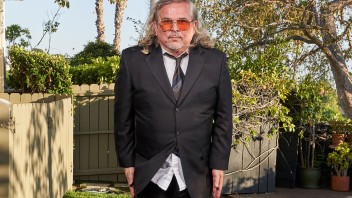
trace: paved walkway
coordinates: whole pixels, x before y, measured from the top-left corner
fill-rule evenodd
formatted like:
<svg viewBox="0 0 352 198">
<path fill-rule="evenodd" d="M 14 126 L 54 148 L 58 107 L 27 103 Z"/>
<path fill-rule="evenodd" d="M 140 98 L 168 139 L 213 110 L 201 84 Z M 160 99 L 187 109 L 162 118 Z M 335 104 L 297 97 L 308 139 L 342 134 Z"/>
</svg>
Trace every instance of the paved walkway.
<svg viewBox="0 0 352 198">
<path fill-rule="evenodd" d="M 257 194 L 245 194 L 225 196 L 225 198 L 352 198 L 352 191 L 346 192 L 339 192 L 333 191 L 329 189 L 314 189 L 294 188 L 295 189 L 289 188 L 275 188 L 275 192 L 271 193 Z"/>
</svg>

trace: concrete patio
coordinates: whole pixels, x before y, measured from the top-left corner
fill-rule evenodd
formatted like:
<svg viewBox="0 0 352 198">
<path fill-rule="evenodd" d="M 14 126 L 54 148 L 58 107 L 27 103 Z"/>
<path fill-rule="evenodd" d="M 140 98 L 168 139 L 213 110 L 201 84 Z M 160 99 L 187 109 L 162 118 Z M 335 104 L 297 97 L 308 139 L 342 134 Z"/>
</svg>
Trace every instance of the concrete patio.
<svg viewBox="0 0 352 198">
<path fill-rule="evenodd" d="M 292 188 L 275 188 L 275 192 L 271 193 L 257 194 L 248 194 L 232 195 L 224 196 L 224 198 L 352 198 L 352 191 L 346 192 L 341 192 L 333 191 L 329 189 L 325 188 L 317 189 Z"/>
</svg>

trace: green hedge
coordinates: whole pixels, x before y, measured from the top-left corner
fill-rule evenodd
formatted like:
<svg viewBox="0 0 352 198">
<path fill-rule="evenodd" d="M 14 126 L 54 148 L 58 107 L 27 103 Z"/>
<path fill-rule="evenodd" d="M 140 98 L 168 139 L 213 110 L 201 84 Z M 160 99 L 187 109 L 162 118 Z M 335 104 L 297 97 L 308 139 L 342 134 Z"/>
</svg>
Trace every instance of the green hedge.
<svg viewBox="0 0 352 198">
<path fill-rule="evenodd" d="M 109 57 L 118 55 L 119 53 L 115 50 L 113 45 L 105 42 L 99 41 L 95 41 L 93 42 L 89 42 L 85 45 L 83 50 L 77 54 L 70 58 L 70 63 L 71 67 L 74 67 L 85 64 L 91 64 L 93 59 L 97 58 L 102 57 L 106 60 L 108 56 Z"/>
<path fill-rule="evenodd" d="M 120 58 L 119 56 L 113 56 L 111 57 L 107 57 L 105 61 L 105 59 L 101 57 L 94 59 L 92 59 L 92 63 L 90 64 L 84 64 L 79 66 L 73 67 L 70 68 L 70 72 L 72 75 L 72 82 L 79 85 L 84 84 L 96 84 L 109 83 L 113 83 L 115 82 L 116 74 L 118 71 L 119 66 Z"/>
<path fill-rule="evenodd" d="M 71 76 L 69 72 L 69 65 L 63 56 L 59 55 L 50 55 L 44 52 L 40 51 L 29 51 L 21 47 L 14 45 L 9 50 L 9 56 L 11 67 L 10 71 L 9 71 L 7 84 L 9 88 L 20 92 L 33 93 L 38 92 L 42 93 L 63 94 L 67 94 L 71 93 Z"/>
</svg>

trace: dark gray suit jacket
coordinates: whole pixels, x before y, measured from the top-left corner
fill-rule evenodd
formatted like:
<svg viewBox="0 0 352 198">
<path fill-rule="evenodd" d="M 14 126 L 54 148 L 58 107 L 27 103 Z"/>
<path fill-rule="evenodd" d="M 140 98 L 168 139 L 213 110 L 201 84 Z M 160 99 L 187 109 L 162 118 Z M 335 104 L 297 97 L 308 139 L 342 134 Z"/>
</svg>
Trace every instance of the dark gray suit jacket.
<svg viewBox="0 0 352 198">
<path fill-rule="evenodd" d="M 136 46 L 123 50 L 120 62 L 120 68 L 115 85 L 115 132 L 115 141 L 118 160 L 121 167 L 135 167 L 135 190 L 137 194 L 147 185 L 177 144 L 187 188 L 192 198 L 204 198 L 211 197 L 212 180 L 211 169 L 227 170 L 228 164 L 232 134 L 232 97 L 231 84 L 225 54 L 217 50 L 200 47 L 190 48 L 188 66 L 179 101 L 175 100 L 166 72 L 160 47 L 151 49 L 148 55 L 141 53 L 142 48 Z"/>
</svg>

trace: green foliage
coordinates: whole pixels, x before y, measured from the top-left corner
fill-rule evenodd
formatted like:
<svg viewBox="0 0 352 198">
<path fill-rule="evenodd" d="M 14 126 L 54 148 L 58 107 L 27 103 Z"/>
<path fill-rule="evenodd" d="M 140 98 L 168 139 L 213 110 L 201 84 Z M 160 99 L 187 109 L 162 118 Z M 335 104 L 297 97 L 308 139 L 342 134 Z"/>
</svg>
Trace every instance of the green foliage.
<svg viewBox="0 0 352 198">
<path fill-rule="evenodd" d="M 131 197 L 130 193 L 125 193 L 121 192 L 121 191 L 116 194 L 116 193 L 105 194 L 99 193 L 81 192 L 77 192 L 69 191 L 62 197 L 65 198 L 131 198 Z"/>
<path fill-rule="evenodd" d="M 329 125 L 332 127 L 332 133 L 343 134 L 343 133 L 348 134 L 352 134 L 352 120 L 350 119 L 343 118 L 339 118 L 337 119 L 333 119 L 328 121 Z"/>
<path fill-rule="evenodd" d="M 320 79 L 315 79 L 310 75 L 306 75 L 303 79 L 295 88 L 291 93 L 292 95 L 291 99 L 291 106 L 298 106 L 298 109 L 295 109 L 295 113 L 292 114 L 296 123 L 313 125 L 314 123 L 318 123 L 322 121 L 326 121 L 331 119 L 339 114 L 337 107 L 337 99 L 334 91 L 331 86 L 326 80 Z M 293 102 L 297 104 L 292 104 Z"/>
<path fill-rule="evenodd" d="M 338 114 L 337 103 L 335 92 L 327 81 L 323 79 L 315 79 L 310 75 L 308 74 L 298 83 L 293 86 L 284 105 L 290 109 L 290 115 L 292 117 L 300 136 L 300 161 L 302 167 L 314 168 L 318 167 L 316 156 L 320 154 L 315 149 L 316 142 L 319 140 L 319 135 L 316 130 L 316 126 L 330 119 Z"/>
<path fill-rule="evenodd" d="M 272 129 L 268 135 L 276 134 L 281 127 L 288 131 L 293 131 L 294 127 L 292 123 L 292 118 L 288 116 L 289 110 L 280 102 L 286 100 L 292 82 L 289 77 L 289 72 L 284 63 L 286 58 L 279 52 L 284 50 L 285 46 L 280 47 L 264 48 L 245 53 L 235 54 L 229 57 L 230 68 L 233 88 L 233 104 L 234 108 L 233 112 L 234 122 L 234 135 L 236 139 L 234 143 L 235 145 L 241 142 L 248 142 L 261 136 L 264 132 L 259 130 L 268 126 Z"/>
<path fill-rule="evenodd" d="M 27 47 L 30 45 L 29 41 L 31 38 L 30 32 L 29 29 L 25 28 L 23 28 L 19 25 L 18 24 L 14 24 L 7 27 L 5 33 L 5 38 L 9 43 L 9 47 L 15 44 L 16 44 L 23 47 Z"/>
<path fill-rule="evenodd" d="M 9 57 L 11 65 L 11 68 L 9 72 L 9 80 L 8 85 L 12 88 L 19 91 L 24 92 L 40 92 L 56 94 L 66 94 L 71 93 L 71 76 L 69 73 L 69 66 L 64 57 L 57 55 L 49 55 L 43 52 L 39 51 L 28 51 L 18 46 L 12 46 L 9 50 Z"/>
<path fill-rule="evenodd" d="M 111 57 L 107 57 L 107 60 L 103 60 L 105 59 L 101 57 L 94 59 L 93 59 L 91 64 L 84 64 L 76 67 L 72 67 L 70 68 L 70 72 L 72 75 L 72 80 L 73 84 L 79 84 L 77 85 L 86 84 L 92 84 L 111 83 L 115 82 L 116 75 L 118 71 L 119 61 L 120 63 L 120 57 L 118 56 L 113 56 Z"/>
<path fill-rule="evenodd" d="M 327 159 L 327 164 L 333 168 L 337 176 L 347 176 L 347 174 L 348 170 L 351 165 L 352 161 L 352 151 L 351 147 L 348 143 L 344 142 L 335 148 L 333 152 L 329 153 Z"/>
<path fill-rule="evenodd" d="M 233 79 L 232 80 L 233 89 L 232 87 L 233 97 L 232 101 L 234 108 L 233 113 L 234 125 L 235 145 L 239 143 L 239 141 L 244 142 L 250 141 L 262 135 L 263 132 L 258 129 L 264 126 L 270 126 L 271 130 L 268 134 L 277 134 L 279 126 L 288 131 L 293 131 L 294 127 L 292 123 L 292 118 L 288 116 L 289 110 L 281 104 L 280 100 L 284 100 L 288 92 L 285 84 L 287 84 L 287 78 L 278 78 L 279 74 L 274 72 L 264 72 L 256 74 L 249 70 L 248 71 L 242 70 L 240 73 L 241 78 Z"/>
<path fill-rule="evenodd" d="M 82 51 L 72 57 L 70 61 L 70 65 L 72 66 L 76 66 L 86 64 L 90 64 L 96 58 L 101 57 L 105 59 L 108 57 L 114 56 L 118 55 L 118 52 L 114 49 L 113 45 L 100 41 L 96 41 L 94 42 L 90 42 L 86 45 Z"/>
</svg>

